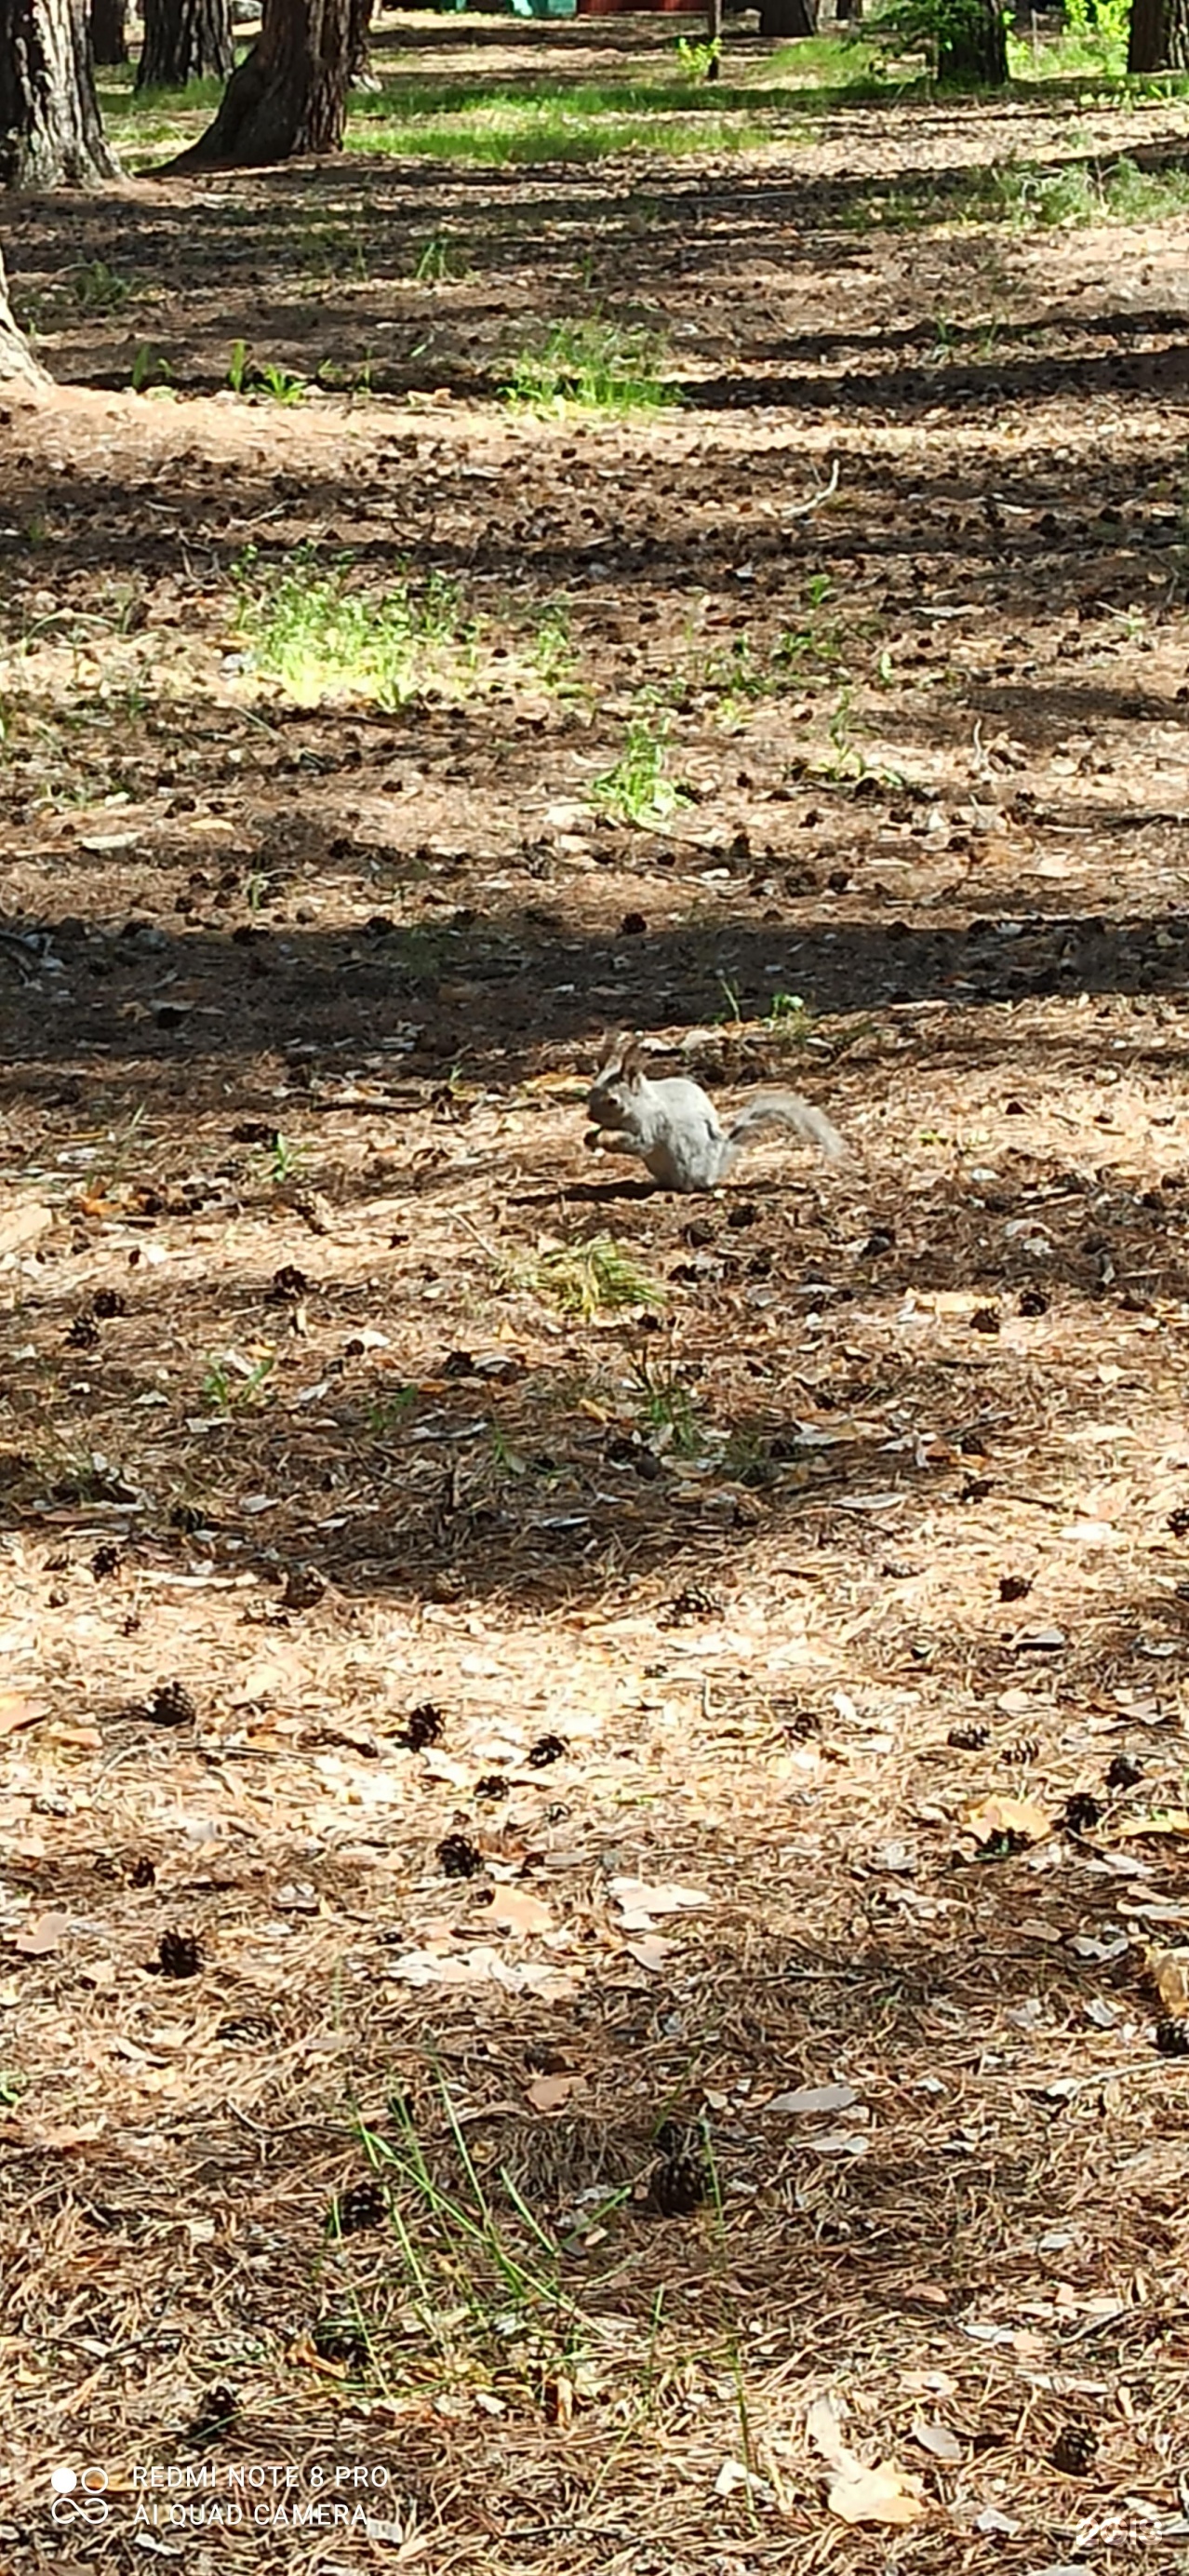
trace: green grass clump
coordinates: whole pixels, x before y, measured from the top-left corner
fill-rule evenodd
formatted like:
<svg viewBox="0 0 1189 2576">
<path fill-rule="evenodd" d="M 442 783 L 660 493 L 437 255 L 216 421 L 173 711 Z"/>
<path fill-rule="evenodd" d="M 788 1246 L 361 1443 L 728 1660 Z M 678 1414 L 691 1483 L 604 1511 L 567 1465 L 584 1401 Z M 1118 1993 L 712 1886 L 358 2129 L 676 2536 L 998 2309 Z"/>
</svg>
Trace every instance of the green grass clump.
<svg viewBox="0 0 1189 2576">
<path fill-rule="evenodd" d="M 475 627 L 461 615 L 456 588 L 435 574 L 419 584 L 406 577 L 379 594 L 353 587 L 348 557 L 323 569 L 312 549 L 305 548 L 285 563 L 263 569 L 251 552 L 238 568 L 239 601 L 237 624 L 256 672 L 277 682 L 296 703 L 311 706 L 333 697 L 360 697 L 390 709 L 428 692 L 455 696 L 463 694 L 475 668 Z"/>
<path fill-rule="evenodd" d="M 1030 164 L 1012 164 L 995 173 L 994 188 L 999 210 L 1015 223 L 1053 227 L 1108 222 L 1152 222 L 1183 211 L 1189 203 L 1189 171 L 1179 167 L 1147 172 L 1126 155 L 1105 168 L 1097 164 L 1073 163 L 1049 172 Z"/>
<path fill-rule="evenodd" d="M 595 780 L 592 790 L 592 804 L 615 819 L 642 827 L 657 826 L 668 820 L 680 805 L 689 801 L 688 793 L 667 774 L 667 730 L 664 723 L 653 724 L 644 716 L 631 721 L 622 755 L 612 768 Z"/>
<path fill-rule="evenodd" d="M 558 1307 L 565 1314 L 588 1322 L 602 1312 L 641 1306 L 652 1309 L 663 1306 L 666 1292 L 609 1236 L 597 1236 L 582 1242 L 547 1249 L 531 1262 L 514 1264 L 506 1273 L 508 1286 L 526 1289 Z"/>
<path fill-rule="evenodd" d="M 681 399 L 678 391 L 662 372 L 664 356 L 662 344 L 649 332 L 599 318 L 558 322 L 513 357 L 499 390 L 510 406 L 557 413 L 571 406 L 619 415 L 673 405 Z"/>
</svg>

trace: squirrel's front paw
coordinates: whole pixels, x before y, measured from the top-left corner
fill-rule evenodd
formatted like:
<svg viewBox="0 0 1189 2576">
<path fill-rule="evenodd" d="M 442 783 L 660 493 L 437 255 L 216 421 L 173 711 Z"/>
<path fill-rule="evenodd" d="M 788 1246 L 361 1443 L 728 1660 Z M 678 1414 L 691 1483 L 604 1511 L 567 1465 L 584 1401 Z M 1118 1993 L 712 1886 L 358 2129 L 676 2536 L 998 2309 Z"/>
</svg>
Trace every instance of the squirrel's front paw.
<svg viewBox="0 0 1189 2576">
<path fill-rule="evenodd" d="M 584 1140 L 585 1150 L 600 1150 L 603 1146 L 605 1141 L 603 1129 L 593 1127 L 587 1131 Z"/>
</svg>

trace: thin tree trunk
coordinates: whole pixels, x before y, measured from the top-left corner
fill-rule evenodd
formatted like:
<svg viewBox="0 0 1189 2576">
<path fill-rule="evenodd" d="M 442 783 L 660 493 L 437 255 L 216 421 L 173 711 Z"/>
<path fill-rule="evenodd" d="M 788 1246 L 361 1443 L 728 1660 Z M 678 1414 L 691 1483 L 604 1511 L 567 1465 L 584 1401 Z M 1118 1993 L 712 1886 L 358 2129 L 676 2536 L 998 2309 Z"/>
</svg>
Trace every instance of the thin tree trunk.
<svg viewBox="0 0 1189 2576">
<path fill-rule="evenodd" d="M 90 34 L 94 62 L 101 66 L 121 66 L 129 59 L 126 29 L 127 0 L 90 0 Z"/>
<path fill-rule="evenodd" d="M 1006 27 L 1001 0 L 970 0 L 967 8 L 947 23 L 947 33 L 937 44 L 937 73 L 940 80 L 977 87 L 1003 87 L 1008 79 Z"/>
<path fill-rule="evenodd" d="M 42 191 L 64 185 L 86 187 L 119 174 L 104 137 L 95 93 L 86 0 L 0 0 L 0 186 Z"/>
<path fill-rule="evenodd" d="M 721 49 L 723 16 L 721 0 L 706 0 L 706 41 L 709 47 L 719 49 L 713 52 L 707 66 L 707 79 L 713 81 L 719 78 L 719 53 Z"/>
<path fill-rule="evenodd" d="M 349 0 L 348 69 L 348 85 L 357 85 L 370 79 L 370 34 L 374 0 Z"/>
<path fill-rule="evenodd" d="M 50 380 L 34 359 L 27 342 L 15 323 L 11 311 L 2 255 L 0 255 L 0 383 L 20 382 L 32 388 L 45 388 Z"/>
<path fill-rule="evenodd" d="M 1189 0 L 1132 0 L 1129 28 L 1127 68 L 1130 73 L 1189 69 Z"/>
<path fill-rule="evenodd" d="M 135 80 L 135 90 L 183 89 L 192 81 L 210 77 L 228 80 L 235 68 L 230 0 L 143 0 L 144 40 Z"/>
<path fill-rule="evenodd" d="M 163 175 L 213 167 L 251 167 L 300 155 L 334 153 L 341 145 L 346 118 L 350 0 L 264 0 L 261 34 L 248 56 L 232 75 L 213 124 L 194 146 L 166 166 Z"/>
<path fill-rule="evenodd" d="M 761 38 L 786 39 L 809 37 L 816 33 L 816 0 L 761 0 L 759 32 Z"/>
</svg>

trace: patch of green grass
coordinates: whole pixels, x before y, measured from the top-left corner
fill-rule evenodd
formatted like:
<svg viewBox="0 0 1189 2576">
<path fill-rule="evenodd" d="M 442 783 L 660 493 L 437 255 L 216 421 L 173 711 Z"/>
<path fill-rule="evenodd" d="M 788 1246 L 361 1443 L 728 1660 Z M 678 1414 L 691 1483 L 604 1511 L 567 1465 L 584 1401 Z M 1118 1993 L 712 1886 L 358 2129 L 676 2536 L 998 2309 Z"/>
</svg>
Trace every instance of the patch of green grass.
<svg viewBox="0 0 1189 2576">
<path fill-rule="evenodd" d="M 436 85 L 388 84 L 372 98 L 357 101 L 347 132 L 347 150 L 510 166 L 548 162 L 583 162 L 639 149 L 669 156 L 749 148 L 765 138 L 753 112 L 765 102 L 749 91 L 699 90 L 677 77 L 665 83 L 558 83 L 497 91 L 472 82 Z"/>
<path fill-rule="evenodd" d="M 587 1322 L 602 1312 L 634 1307 L 654 1309 L 665 1304 L 665 1291 L 609 1236 L 597 1236 L 581 1242 L 551 1247 L 531 1261 L 510 1264 L 505 1274 L 508 1286 L 526 1289 L 558 1307 L 563 1313 Z"/>
<path fill-rule="evenodd" d="M 1189 204 L 1189 170 L 1177 166 L 1149 172 L 1125 155 L 1110 166 L 1073 162 L 1050 172 L 1029 164 L 1009 164 L 994 174 L 994 197 L 1007 220 L 1023 225 L 1072 226 L 1105 222 L 1152 222 L 1182 212 Z"/>
<path fill-rule="evenodd" d="M 677 404 L 681 395 L 662 373 L 665 354 L 662 343 L 645 330 L 598 317 L 558 321 L 514 356 L 500 386 L 501 398 L 512 407 L 559 413 L 570 407 L 608 412 L 617 416 Z"/>
<path fill-rule="evenodd" d="M 667 726 L 642 716 L 630 722 L 624 751 L 613 767 L 594 781 L 591 800 L 597 808 L 619 820 L 646 827 L 664 823 L 687 798 L 686 792 L 667 773 Z"/>
<path fill-rule="evenodd" d="M 475 626 L 462 615 L 455 586 L 435 575 L 420 583 L 405 577 L 379 594 L 354 587 L 349 557 L 323 566 L 312 548 L 303 548 L 287 561 L 263 568 L 251 550 L 236 570 L 239 593 L 237 624 L 256 672 L 277 682 L 296 703 L 311 706 L 336 697 L 359 697 L 391 709 L 425 693 L 462 695 L 475 667 Z"/>
</svg>

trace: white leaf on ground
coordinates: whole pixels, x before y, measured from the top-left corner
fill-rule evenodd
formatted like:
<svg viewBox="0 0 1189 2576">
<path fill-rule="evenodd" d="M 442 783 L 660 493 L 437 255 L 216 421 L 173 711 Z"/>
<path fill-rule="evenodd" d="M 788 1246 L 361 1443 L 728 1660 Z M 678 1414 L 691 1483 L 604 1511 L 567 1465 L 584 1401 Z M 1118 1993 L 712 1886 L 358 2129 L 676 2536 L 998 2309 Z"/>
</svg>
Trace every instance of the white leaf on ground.
<svg viewBox="0 0 1189 2576">
<path fill-rule="evenodd" d="M 960 2462 L 964 2456 L 964 2446 L 958 2438 L 947 2426 L 917 2417 L 912 2426 L 912 2437 L 938 2460 L 952 2464 Z"/>
<path fill-rule="evenodd" d="M 756 2501 L 771 2502 L 775 2500 L 772 2487 L 741 2463 L 730 2459 L 724 2462 L 715 2482 L 714 2494 L 725 2499 L 742 2488 Z"/>
<path fill-rule="evenodd" d="M 843 2440 L 839 2413 L 834 2401 L 827 2393 L 811 2401 L 806 2413 L 805 2426 L 807 2438 L 832 2468 L 841 2473 L 859 2472 L 860 2464 Z"/>
<path fill-rule="evenodd" d="M 620 1910 L 624 1927 L 635 1930 L 650 1930 L 653 1918 L 704 1907 L 711 1901 L 704 1892 L 671 1883 L 650 1884 L 628 1877 L 618 1877 L 610 1881 L 610 1892 Z"/>
<path fill-rule="evenodd" d="M 816 2086 L 807 2086 L 773 2096 L 764 2107 L 769 2111 L 782 2112 L 796 2116 L 842 2111 L 850 2108 L 857 2100 L 854 2087 L 840 2082 Z"/>
</svg>

